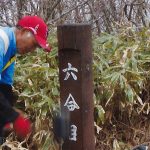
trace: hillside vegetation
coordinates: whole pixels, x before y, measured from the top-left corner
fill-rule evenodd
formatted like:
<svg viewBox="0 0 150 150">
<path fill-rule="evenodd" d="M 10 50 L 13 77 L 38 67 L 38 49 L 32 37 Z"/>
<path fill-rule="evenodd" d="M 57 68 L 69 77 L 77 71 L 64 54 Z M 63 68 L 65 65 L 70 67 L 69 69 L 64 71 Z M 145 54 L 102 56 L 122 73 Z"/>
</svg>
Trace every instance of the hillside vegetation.
<svg viewBox="0 0 150 150">
<path fill-rule="evenodd" d="M 96 150 L 127 150 L 136 145 L 149 142 L 150 134 L 149 117 L 150 105 L 149 101 L 150 87 L 149 83 L 150 79 L 150 33 L 148 29 L 144 28 L 138 30 L 131 27 L 124 26 L 116 32 L 115 31 L 110 34 L 106 33 L 103 33 L 99 36 L 93 35 L 93 62 L 94 102 L 95 133 L 96 143 Z M 58 150 L 59 144 L 55 141 L 52 129 L 52 122 L 53 112 L 58 109 L 60 101 L 59 94 L 58 54 L 57 39 L 55 34 L 52 34 L 49 40 L 52 45 L 53 49 L 50 54 L 45 54 L 40 48 L 33 55 L 29 54 L 26 56 L 18 56 L 16 67 L 14 89 L 19 95 L 19 99 L 16 107 L 24 111 L 33 123 L 33 132 L 31 136 L 22 143 L 18 142 L 12 132 L 8 138 L 6 144 L 8 147 L 21 149 Z"/>
</svg>

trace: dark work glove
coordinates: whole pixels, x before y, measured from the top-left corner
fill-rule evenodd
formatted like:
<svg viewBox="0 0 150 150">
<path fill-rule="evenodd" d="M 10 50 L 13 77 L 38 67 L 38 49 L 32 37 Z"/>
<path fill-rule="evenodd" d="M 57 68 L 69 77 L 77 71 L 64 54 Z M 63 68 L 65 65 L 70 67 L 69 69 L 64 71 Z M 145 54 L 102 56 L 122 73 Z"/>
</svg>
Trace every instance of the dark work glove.
<svg viewBox="0 0 150 150">
<path fill-rule="evenodd" d="M 54 112 L 53 123 L 53 130 L 55 138 L 58 142 L 62 139 L 64 140 L 68 138 L 69 136 L 70 124 L 69 120 L 70 122 L 70 114 L 64 111 L 60 112 L 62 113 L 58 112 Z"/>
</svg>

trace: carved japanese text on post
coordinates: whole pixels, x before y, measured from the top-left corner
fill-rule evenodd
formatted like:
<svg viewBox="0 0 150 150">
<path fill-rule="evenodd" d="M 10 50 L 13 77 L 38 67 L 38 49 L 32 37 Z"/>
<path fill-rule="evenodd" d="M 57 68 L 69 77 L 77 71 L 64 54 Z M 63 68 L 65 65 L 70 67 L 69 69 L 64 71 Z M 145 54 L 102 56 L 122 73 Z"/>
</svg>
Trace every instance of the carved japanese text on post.
<svg viewBox="0 0 150 150">
<path fill-rule="evenodd" d="M 74 111 L 76 109 L 80 109 L 80 108 L 76 102 L 73 96 L 71 95 L 73 94 L 69 94 L 69 95 L 64 105 L 65 106 L 67 107 L 69 111 Z"/>
<path fill-rule="evenodd" d="M 77 127 L 75 125 L 71 125 L 71 131 L 70 135 L 69 140 L 73 141 L 77 141 Z"/>
<path fill-rule="evenodd" d="M 77 80 L 77 77 L 75 73 L 73 72 L 78 72 L 78 69 L 74 67 L 73 68 L 71 63 L 68 63 L 68 68 L 63 69 L 63 73 L 64 71 L 66 74 L 65 78 L 64 79 L 64 80 L 68 80 L 71 75 L 73 79 L 76 80 Z"/>
</svg>

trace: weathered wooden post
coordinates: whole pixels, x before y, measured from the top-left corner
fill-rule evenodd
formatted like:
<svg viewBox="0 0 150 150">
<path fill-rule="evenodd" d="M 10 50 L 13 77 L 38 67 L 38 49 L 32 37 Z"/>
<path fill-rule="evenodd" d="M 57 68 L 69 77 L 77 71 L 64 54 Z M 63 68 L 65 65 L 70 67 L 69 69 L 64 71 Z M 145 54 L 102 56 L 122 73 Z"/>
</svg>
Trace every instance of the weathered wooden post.
<svg viewBox="0 0 150 150">
<path fill-rule="evenodd" d="M 65 150 L 95 150 L 94 138 L 94 134 L 93 99 L 93 95 L 92 72 L 92 53 L 91 26 L 87 24 L 74 24 L 72 25 L 64 25 L 58 26 L 58 35 L 59 55 L 60 89 L 61 105 L 61 109 L 70 115 L 70 119 L 69 124 L 70 122 L 69 136 L 64 142 L 62 149 Z"/>
</svg>

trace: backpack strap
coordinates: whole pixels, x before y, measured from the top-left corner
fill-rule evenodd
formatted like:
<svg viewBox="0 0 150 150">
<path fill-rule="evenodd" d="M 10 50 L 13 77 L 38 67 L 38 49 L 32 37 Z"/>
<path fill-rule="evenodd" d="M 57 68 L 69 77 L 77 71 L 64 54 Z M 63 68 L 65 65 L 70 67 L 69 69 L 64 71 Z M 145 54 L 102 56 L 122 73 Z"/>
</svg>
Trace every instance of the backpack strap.
<svg viewBox="0 0 150 150">
<path fill-rule="evenodd" d="M 15 55 L 11 57 L 11 58 L 4 67 L 2 71 L 2 72 L 8 68 L 14 61 L 15 63 L 16 57 Z"/>
</svg>

